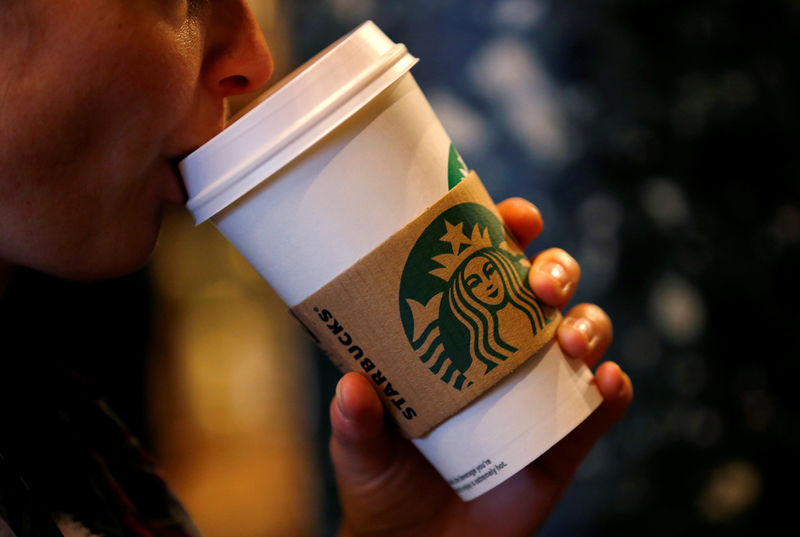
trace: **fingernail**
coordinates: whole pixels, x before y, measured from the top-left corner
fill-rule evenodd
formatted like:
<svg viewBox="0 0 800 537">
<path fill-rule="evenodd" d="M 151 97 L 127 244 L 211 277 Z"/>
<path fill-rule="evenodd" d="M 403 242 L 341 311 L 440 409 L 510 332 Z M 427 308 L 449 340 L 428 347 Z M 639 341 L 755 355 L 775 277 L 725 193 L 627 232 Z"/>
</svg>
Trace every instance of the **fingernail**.
<svg viewBox="0 0 800 537">
<path fill-rule="evenodd" d="M 565 268 L 560 264 L 552 262 L 545 264 L 539 268 L 539 271 L 550 276 L 556 280 L 562 293 L 567 292 L 572 284 Z"/>
<path fill-rule="evenodd" d="M 587 348 L 590 350 L 596 346 L 598 339 L 594 332 L 594 328 L 590 321 L 584 318 L 576 318 L 578 319 L 570 318 L 574 320 L 569 324 L 584 337 L 587 343 Z"/>
<path fill-rule="evenodd" d="M 335 395 L 336 400 L 339 410 L 346 419 L 348 417 L 343 400 L 341 389 L 341 383 L 343 382 L 339 381 L 336 386 Z"/>
<path fill-rule="evenodd" d="M 622 372 L 623 381 L 621 384 L 618 391 L 619 394 L 623 394 L 626 390 L 628 385 L 632 385 L 629 375 L 623 371 Z"/>
<path fill-rule="evenodd" d="M 618 373 L 616 377 L 616 380 L 614 384 L 614 389 L 617 395 L 621 395 L 625 387 L 625 383 L 624 374 L 621 369 L 617 366 Z"/>
</svg>

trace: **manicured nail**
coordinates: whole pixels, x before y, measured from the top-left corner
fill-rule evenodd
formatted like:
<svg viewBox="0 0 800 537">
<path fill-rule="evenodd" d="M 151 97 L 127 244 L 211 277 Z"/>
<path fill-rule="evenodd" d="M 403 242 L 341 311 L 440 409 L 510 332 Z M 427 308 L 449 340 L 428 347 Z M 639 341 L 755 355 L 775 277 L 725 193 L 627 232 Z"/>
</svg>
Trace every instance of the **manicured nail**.
<svg viewBox="0 0 800 537">
<path fill-rule="evenodd" d="M 563 293 L 567 292 L 571 287 L 572 283 L 566 270 L 561 264 L 551 262 L 543 265 L 539 268 L 539 271 L 548 275 L 555 279 L 560 287 L 560 291 Z"/>
</svg>

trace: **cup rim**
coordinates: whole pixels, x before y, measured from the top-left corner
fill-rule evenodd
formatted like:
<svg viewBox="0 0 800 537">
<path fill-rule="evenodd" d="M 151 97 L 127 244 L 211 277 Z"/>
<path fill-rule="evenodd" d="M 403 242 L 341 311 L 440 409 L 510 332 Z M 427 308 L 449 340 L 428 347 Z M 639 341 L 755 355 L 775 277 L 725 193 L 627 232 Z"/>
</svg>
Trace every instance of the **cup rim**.
<svg viewBox="0 0 800 537">
<path fill-rule="evenodd" d="M 404 45 L 394 43 L 371 21 L 366 21 L 309 60 L 255 100 L 223 131 L 182 160 L 179 165 L 189 196 L 186 206 L 193 214 L 197 225 L 221 211 L 295 159 L 409 71 L 418 60 L 409 53 Z"/>
</svg>

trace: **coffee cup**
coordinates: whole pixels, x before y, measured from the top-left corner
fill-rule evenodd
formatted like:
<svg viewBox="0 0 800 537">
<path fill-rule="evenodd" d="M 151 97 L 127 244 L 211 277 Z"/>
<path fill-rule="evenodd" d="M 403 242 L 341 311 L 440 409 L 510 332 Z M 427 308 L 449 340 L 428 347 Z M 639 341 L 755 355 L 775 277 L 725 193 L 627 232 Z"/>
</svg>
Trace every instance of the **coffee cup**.
<svg viewBox="0 0 800 537">
<path fill-rule="evenodd" d="M 403 416 L 419 420 L 419 407 L 413 406 L 415 397 L 437 397 L 430 389 L 414 392 L 413 385 L 400 395 L 404 372 L 383 374 L 394 366 L 375 367 L 385 353 L 370 354 L 374 329 L 357 334 L 362 320 L 379 318 L 381 329 L 409 312 L 408 304 L 422 312 L 421 302 L 408 298 L 398 300 L 368 301 L 340 281 L 357 271 L 356 282 L 386 279 L 393 290 L 396 270 L 384 278 L 381 274 L 382 253 L 404 243 L 409 223 L 442 221 L 425 215 L 464 184 L 475 181 L 409 70 L 417 61 L 402 44 L 394 44 L 373 22 L 366 22 L 320 53 L 243 110 L 225 130 L 186 158 L 180 165 L 189 196 L 187 206 L 199 223 L 209 219 L 258 271 L 319 340 L 314 321 L 339 322 L 331 311 L 312 304 L 321 291 L 345 294 L 336 307 L 348 324 L 326 325 L 342 345 L 337 364 L 367 373 L 403 428 Z M 404 430 L 416 446 L 465 501 L 478 497 L 525 467 L 581 423 L 603 400 L 585 363 L 566 358 L 551 339 L 458 411 L 428 422 L 428 427 Z M 450 244 L 450 261 L 438 261 L 453 264 L 494 240 L 497 251 L 512 238 L 493 240 L 488 225 L 469 223 Z M 452 369 L 459 358 L 451 351 L 449 366 L 456 374 L 445 380 L 451 392 L 464 371 Z M 557 313 L 537 325 L 551 335 L 559 317 Z M 419 365 L 419 354 L 406 344 L 409 363 Z M 366 261 L 379 268 L 374 276 L 359 271 Z M 384 320 L 378 311 L 363 307 L 393 310 Z M 469 392 L 467 376 L 457 388 Z M 423 376 L 433 369 L 429 362 L 421 370 Z M 505 256 L 522 264 L 518 253 Z M 308 316 L 297 314 L 308 304 Z M 411 343 L 414 330 L 404 330 Z M 407 360 L 393 356 L 390 361 Z"/>
</svg>

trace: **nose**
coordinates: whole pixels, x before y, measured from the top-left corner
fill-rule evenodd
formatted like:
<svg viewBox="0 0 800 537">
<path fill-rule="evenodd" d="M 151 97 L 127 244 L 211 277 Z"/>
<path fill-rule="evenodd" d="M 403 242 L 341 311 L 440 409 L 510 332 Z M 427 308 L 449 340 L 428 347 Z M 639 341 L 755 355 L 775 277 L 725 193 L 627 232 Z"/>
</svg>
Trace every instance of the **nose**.
<svg viewBox="0 0 800 537">
<path fill-rule="evenodd" d="M 268 45 L 255 17 L 245 0 L 235 0 L 224 2 L 212 3 L 213 8 L 210 14 L 206 40 L 206 50 L 203 61 L 203 68 L 205 83 L 214 94 L 223 98 L 238 94 L 252 92 L 262 87 L 269 79 L 273 71 L 273 61 Z"/>
</svg>

